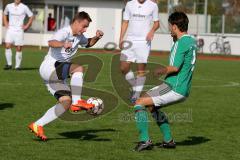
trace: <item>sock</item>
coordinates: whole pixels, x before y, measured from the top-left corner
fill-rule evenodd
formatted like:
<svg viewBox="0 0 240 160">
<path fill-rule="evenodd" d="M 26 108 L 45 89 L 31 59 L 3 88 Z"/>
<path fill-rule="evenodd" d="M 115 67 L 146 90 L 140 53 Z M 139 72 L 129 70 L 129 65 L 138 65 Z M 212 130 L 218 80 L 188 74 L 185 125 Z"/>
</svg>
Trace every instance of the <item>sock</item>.
<svg viewBox="0 0 240 160">
<path fill-rule="evenodd" d="M 136 80 L 133 72 L 130 70 L 125 76 L 125 78 L 131 86 L 133 91 L 135 91 L 135 88 Z"/>
<path fill-rule="evenodd" d="M 148 117 L 147 113 L 145 109 L 146 108 L 140 105 L 136 105 L 134 106 L 135 114 L 136 125 L 140 135 L 139 136 L 139 140 L 142 141 L 147 141 L 149 140 L 148 129 Z"/>
<path fill-rule="evenodd" d="M 16 52 L 15 61 L 16 59 L 15 68 L 20 68 L 22 59 L 22 52 Z"/>
<path fill-rule="evenodd" d="M 81 99 L 81 95 L 83 83 L 83 73 L 81 72 L 77 72 L 73 74 L 71 78 L 70 85 L 71 85 L 72 99 L 72 104 L 76 104 L 79 102 L 77 101 Z"/>
<path fill-rule="evenodd" d="M 164 142 L 168 142 L 172 140 L 171 132 L 167 117 L 164 112 L 159 111 L 161 112 L 157 111 L 159 110 L 154 110 L 156 111 L 152 112 L 152 116 L 155 120 L 157 124 L 160 128 L 160 130 L 163 135 L 163 140 Z"/>
<path fill-rule="evenodd" d="M 42 126 L 43 126 L 53 121 L 62 115 L 65 111 L 64 107 L 60 104 L 56 104 L 56 105 L 49 109 L 40 119 L 35 122 L 35 124 Z"/>
<path fill-rule="evenodd" d="M 7 65 L 10 65 L 11 67 L 12 63 L 12 50 L 10 49 L 6 49 L 5 52 L 6 59 L 7 61 Z"/>
<path fill-rule="evenodd" d="M 143 89 L 145 83 L 146 77 L 144 76 L 137 76 L 136 81 L 136 86 L 135 91 L 136 91 L 134 95 L 132 96 L 135 97 L 137 100 L 139 98 Z"/>
</svg>

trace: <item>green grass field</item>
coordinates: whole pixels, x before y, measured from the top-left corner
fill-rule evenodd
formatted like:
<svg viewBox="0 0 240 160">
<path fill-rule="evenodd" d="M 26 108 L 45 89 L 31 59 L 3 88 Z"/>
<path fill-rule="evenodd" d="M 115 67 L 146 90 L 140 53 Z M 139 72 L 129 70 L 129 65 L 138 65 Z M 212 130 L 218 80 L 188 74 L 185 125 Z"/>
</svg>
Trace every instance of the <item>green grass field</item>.
<svg viewBox="0 0 240 160">
<path fill-rule="evenodd" d="M 134 119 L 124 120 L 122 115 L 132 116 L 133 112 L 121 98 L 111 83 L 110 69 L 112 65 L 112 54 L 93 54 L 102 60 L 103 64 L 100 73 L 95 82 L 86 82 L 85 86 L 113 94 L 118 99 L 117 108 L 113 111 L 101 117 L 87 122 L 77 121 L 68 121 L 61 119 L 57 120 L 45 127 L 46 134 L 50 140 L 46 142 L 41 142 L 30 133 L 27 128 L 28 124 L 43 115 L 45 111 L 56 103 L 55 99 L 48 93 L 39 75 L 38 68 L 46 52 L 42 51 L 33 48 L 24 50 L 23 71 L 5 71 L 2 69 L 5 63 L 4 52 L 1 46 L 0 55 L 0 160 L 7 160 L 20 159 L 25 160 L 49 159 L 54 160 L 93 160 L 97 159 L 108 160 L 122 159 L 143 160 L 153 160 L 157 159 L 164 160 L 210 160 L 214 159 L 223 160 L 230 159 L 235 160 L 240 159 L 240 152 L 239 148 L 240 140 L 240 104 L 240 77 L 239 73 L 240 61 L 227 61 L 219 60 L 215 61 L 205 60 L 198 60 L 193 79 L 193 84 L 190 97 L 183 103 L 170 106 L 162 109 L 169 114 L 174 138 L 177 143 L 177 148 L 174 150 L 167 150 L 156 147 L 151 151 L 146 151 L 139 153 L 131 151 L 138 139 Z M 154 143 L 158 143 L 162 141 L 162 137 L 158 128 L 154 122 L 150 122 L 150 135 Z M 156 63 L 167 64 L 167 58 L 155 56 L 150 58 L 150 61 Z M 105 103 L 111 103 L 110 97 Z M 118 71 L 115 75 L 121 75 Z M 116 71 L 118 69 L 114 63 Z"/>
</svg>

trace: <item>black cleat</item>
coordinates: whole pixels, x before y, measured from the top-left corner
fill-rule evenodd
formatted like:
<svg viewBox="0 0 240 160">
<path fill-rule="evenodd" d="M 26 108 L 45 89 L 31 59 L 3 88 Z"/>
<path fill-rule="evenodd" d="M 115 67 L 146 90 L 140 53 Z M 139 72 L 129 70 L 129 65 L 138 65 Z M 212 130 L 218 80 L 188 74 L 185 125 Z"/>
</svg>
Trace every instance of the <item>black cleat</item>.
<svg viewBox="0 0 240 160">
<path fill-rule="evenodd" d="M 176 148 L 176 142 L 175 144 L 174 140 L 169 141 L 171 142 L 164 142 L 164 141 L 158 146 L 161 148 L 174 149 Z"/>
<path fill-rule="evenodd" d="M 138 142 L 138 143 L 134 150 L 138 152 L 145 150 L 151 150 L 153 148 L 153 144 L 151 140 L 146 141 L 144 142 L 145 141 Z"/>
<path fill-rule="evenodd" d="M 4 70 L 8 70 L 12 69 L 12 66 L 10 65 L 5 65 Z"/>
<path fill-rule="evenodd" d="M 20 71 L 21 69 L 22 68 L 18 67 L 14 69 L 17 71 Z"/>
</svg>

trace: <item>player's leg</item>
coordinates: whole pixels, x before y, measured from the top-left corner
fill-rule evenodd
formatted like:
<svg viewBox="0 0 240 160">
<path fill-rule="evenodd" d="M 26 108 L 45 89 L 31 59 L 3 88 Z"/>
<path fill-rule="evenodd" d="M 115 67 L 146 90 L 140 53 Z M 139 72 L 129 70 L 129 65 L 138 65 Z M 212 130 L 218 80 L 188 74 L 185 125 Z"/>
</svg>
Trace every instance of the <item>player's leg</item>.
<svg viewBox="0 0 240 160">
<path fill-rule="evenodd" d="M 70 83 L 72 95 L 72 103 L 71 110 L 74 111 L 78 111 L 82 109 L 90 109 L 95 106 L 92 105 L 92 104 L 85 103 L 87 102 L 81 98 L 83 83 L 83 74 L 84 70 L 83 67 L 77 64 L 71 64 L 70 68 L 71 78 Z"/>
<path fill-rule="evenodd" d="M 64 81 L 68 75 L 63 74 L 63 68 L 59 67 L 59 66 L 63 66 L 61 62 L 57 62 L 53 59 L 47 58 L 49 59 L 44 60 L 40 67 L 40 74 L 43 80 L 44 80 L 48 90 L 58 101 L 58 103 L 50 108 L 42 117 L 35 122 L 34 122 L 29 125 L 29 129 L 32 131 L 39 137 L 43 140 L 46 140 L 47 138 L 45 135 L 43 130 L 43 126 L 53 121 L 62 115 L 71 105 L 71 92 L 69 87 Z M 67 62 L 66 66 L 70 66 Z"/>
<path fill-rule="evenodd" d="M 7 29 L 5 40 L 5 55 L 7 64 L 5 65 L 4 69 L 7 70 L 11 69 L 12 67 L 12 51 L 11 49 L 13 41 L 13 36 L 14 36 L 9 29 L 8 31 Z"/>
<path fill-rule="evenodd" d="M 15 68 L 16 70 L 20 70 L 22 59 L 22 46 L 16 46 L 16 50 L 15 61 Z"/>
<path fill-rule="evenodd" d="M 146 93 L 152 99 L 153 103 L 150 110 L 152 114 L 152 115 L 160 129 L 160 131 L 163 135 L 163 142 L 161 145 L 161 147 L 168 148 L 174 148 L 177 146 L 176 145 L 172 137 L 170 127 L 168 122 L 167 117 L 163 111 L 162 113 L 159 109 L 163 106 L 168 106 L 171 104 L 180 102 L 186 99 L 185 98 L 185 97 L 173 91 L 170 86 L 164 83 L 150 90 Z"/>
<path fill-rule="evenodd" d="M 136 91 L 133 96 L 133 97 L 131 98 L 136 100 L 140 97 L 142 90 L 143 90 L 146 79 L 146 74 L 145 70 L 146 66 L 146 63 L 138 63 L 138 69 L 137 67 L 138 71 L 137 70 L 136 84 L 135 91 Z"/>
<path fill-rule="evenodd" d="M 134 45 L 132 47 L 122 50 L 120 58 L 121 63 L 120 64 L 120 68 L 121 72 L 125 77 L 126 81 L 130 84 L 132 92 L 131 90 L 131 94 L 130 97 L 131 99 L 133 94 L 134 94 L 135 90 L 136 79 L 134 73 L 130 68 L 131 67 L 131 63 L 135 62 L 135 56 L 133 51 L 133 47 Z"/>
<path fill-rule="evenodd" d="M 73 104 L 77 104 L 79 102 L 77 101 L 81 99 L 82 88 L 83 86 L 83 67 L 76 64 L 71 64 L 70 69 L 70 73 L 72 74 L 70 83 L 71 87 L 72 95 L 72 102 Z"/>
<path fill-rule="evenodd" d="M 138 64 L 138 68 L 136 82 L 136 91 L 134 95 L 133 94 L 133 99 L 135 99 L 135 100 L 139 98 L 144 87 L 144 86 L 146 79 L 146 71 L 145 71 L 148 60 L 148 59 L 150 52 L 151 46 L 149 45 L 151 44 L 146 41 L 140 41 L 135 43 L 134 51 L 136 58 L 136 63 Z"/>
<path fill-rule="evenodd" d="M 71 97 L 69 96 L 61 96 L 63 97 L 59 97 L 58 103 L 52 107 L 39 119 L 35 122 L 34 122 L 29 125 L 29 129 L 35 133 L 38 137 L 45 141 L 47 138 L 45 134 L 44 133 L 43 127 L 53 121 L 60 117 L 66 110 L 68 110 L 71 105 Z M 56 94 L 58 94 L 57 91 Z"/>
<path fill-rule="evenodd" d="M 135 107 L 134 105 L 135 116 L 136 124 L 139 134 L 139 141 L 136 147 L 135 146 L 135 151 L 140 151 L 148 149 L 152 149 L 153 145 L 149 137 L 148 128 L 148 116 L 147 109 L 146 107 L 153 104 L 151 97 L 147 96 L 146 96 L 139 98 L 136 102 Z"/>
<path fill-rule="evenodd" d="M 14 41 L 15 41 L 16 50 L 15 61 L 15 68 L 16 70 L 20 70 L 22 59 L 22 49 L 24 38 L 23 40 L 24 35 L 23 32 L 17 32 L 15 35 Z"/>
<path fill-rule="evenodd" d="M 135 87 L 136 81 L 135 76 L 133 72 L 130 68 L 131 66 L 131 62 L 127 61 L 121 61 L 120 66 L 121 73 L 124 75 L 126 80 L 130 85 L 133 92 L 135 91 Z"/>
</svg>

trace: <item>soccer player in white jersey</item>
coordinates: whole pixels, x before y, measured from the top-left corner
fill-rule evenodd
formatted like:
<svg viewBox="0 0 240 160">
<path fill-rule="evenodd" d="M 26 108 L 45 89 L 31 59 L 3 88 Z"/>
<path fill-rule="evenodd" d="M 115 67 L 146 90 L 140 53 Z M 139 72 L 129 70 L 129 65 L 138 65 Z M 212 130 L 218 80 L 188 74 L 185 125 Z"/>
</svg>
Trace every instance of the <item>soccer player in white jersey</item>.
<svg viewBox="0 0 240 160">
<path fill-rule="evenodd" d="M 11 48 L 13 44 L 16 46 L 15 67 L 16 70 L 20 70 L 20 69 L 22 58 L 22 57 L 23 35 L 24 31 L 28 29 L 31 25 L 34 17 L 32 12 L 31 11 L 25 4 L 21 3 L 21 0 L 15 0 L 14 3 L 11 3 L 7 5 L 4 11 L 3 17 L 3 21 L 5 26 L 7 30 L 6 32 L 5 43 L 5 54 L 7 62 L 6 66 L 3 69 L 8 70 L 12 68 L 12 52 Z M 28 22 L 24 25 L 24 20 L 26 16 L 26 14 L 29 18 Z"/>
<path fill-rule="evenodd" d="M 132 0 L 127 3 L 124 11 L 120 37 L 119 44 L 120 49 L 122 50 L 120 59 L 121 63 L 120 70 L 125 75 L 125 79 L 128 81 L 132 88 L 131 101 L 133 104 L 139 98 L 143 88 L 146 79 L 145 74 L 145 70 L 151 48 L 151 42 L 153 39 L 155 31 L 159 28 L 160 24 L 159 23 L 159 16 L 157 3 L 150 0 Z M 137 63 L 137 74 L 136 78 L 131 68 L 130 70 L 131 63 Z M 127 32 L 126 40 L 124 42 L 124 37 Z M 153 21 L 153 26 L 150 25 Z"/>
<path fill-rule="evenodd" d="M 82 109 L 90 109 L 94 106 L 91 104 L 87 104 L 86 101 L 82 100 L 81 96 L 83 81 L 83 67 L 77 64 L 71 63 L 71 58 L 76 54 L 79 44 L 83 47 L 90 47 L 96 44 L 98 40 L 102 38 L 103 32 L 99 30 L 96 31 L 96 36 L 91 38 L 86 38 L 83 34 L 87 29 L 91 21 L 92 21 L 88 13 L 84 12 L 78 12 L 75 16 L 70 26 L 65 27 L 56 32 L 53 37 L 49 42 L 49 49 L 48 53 L 45 58 L 40 67 L 40 74 L 43 80 L 44 80 L 49 91 L 58 101 L 58 103 L 48 110 L 40 119 L 33 123 L 29 124 L 29 129 L 34 132 L 36 136 L 44 140 L 48 138 L 44 135 L 43 126 L 53 121 L 63 114 L 67 110 L 71 107 Z M 67 84 L 66 79 L 71 75 L 70 86 Z"/>
</svg>

